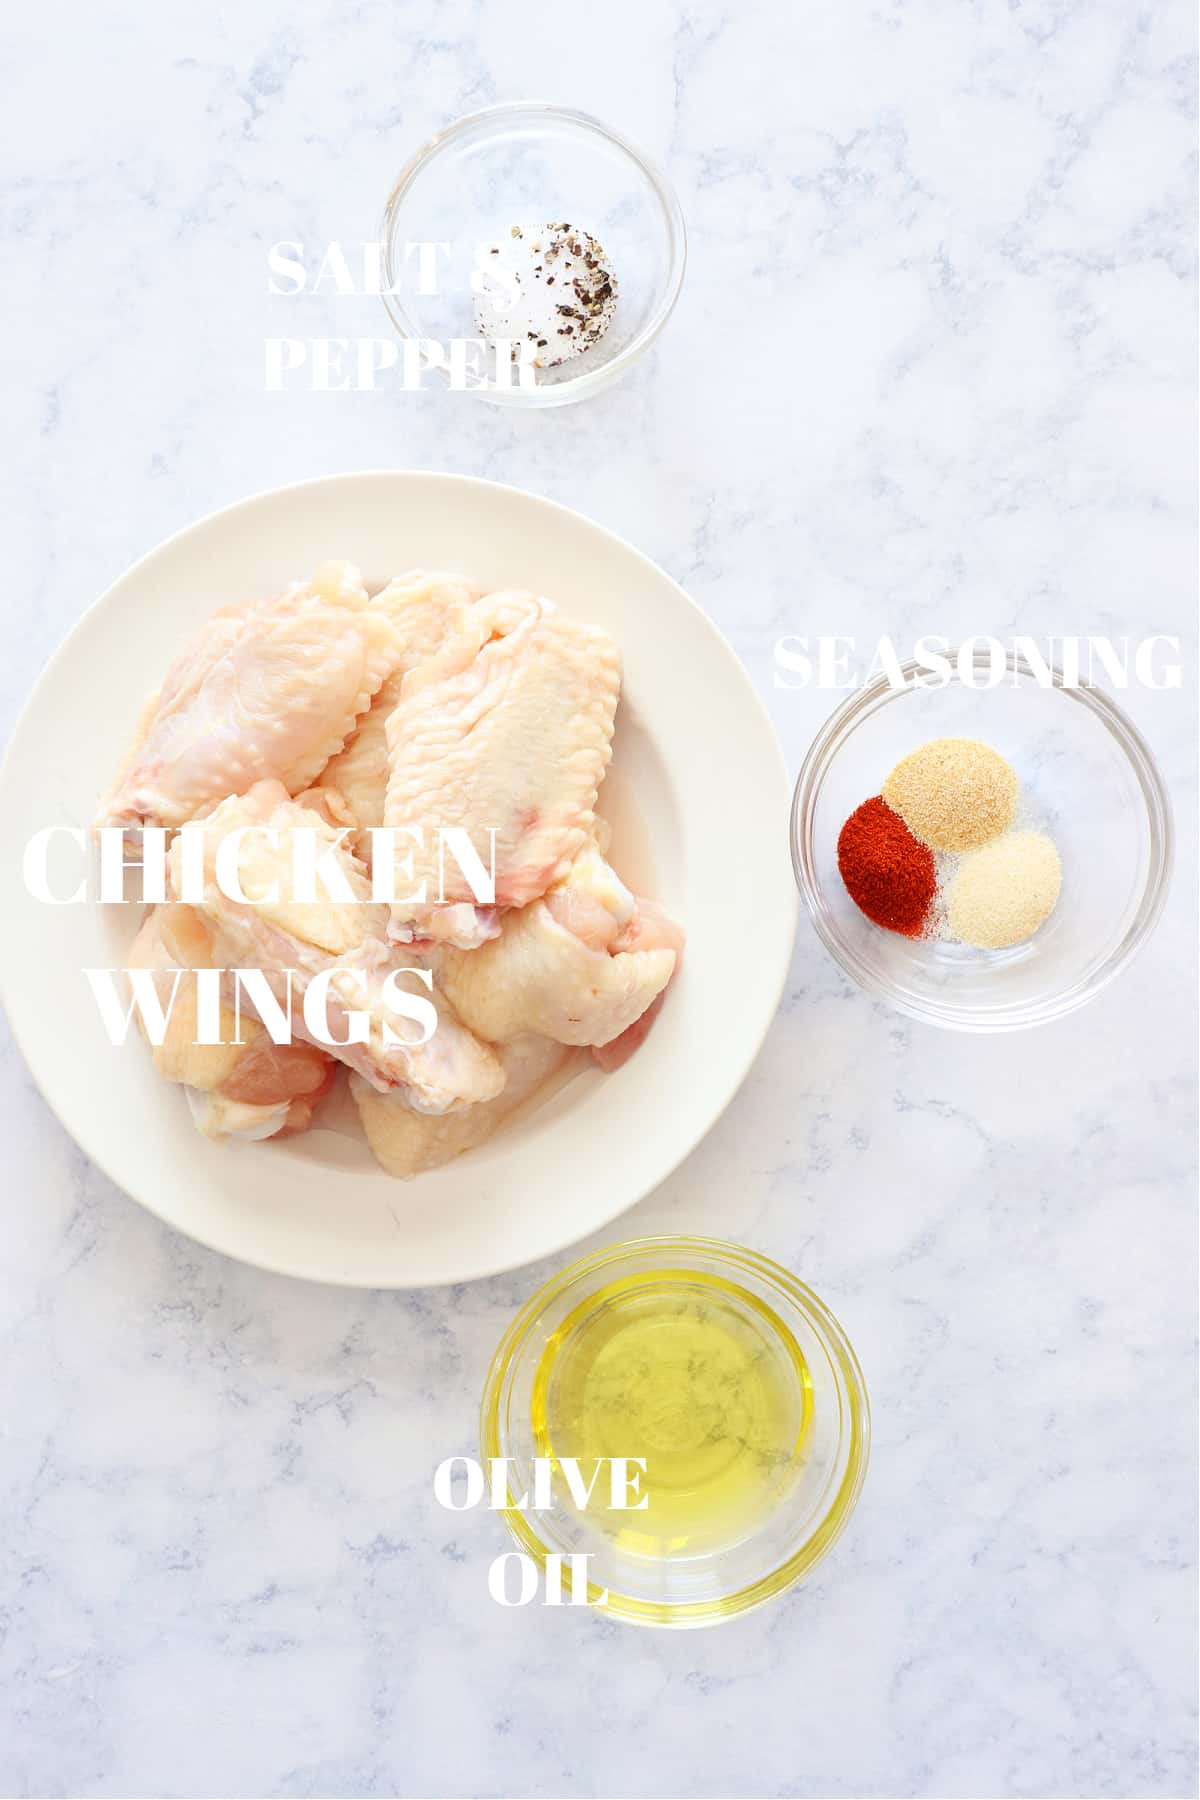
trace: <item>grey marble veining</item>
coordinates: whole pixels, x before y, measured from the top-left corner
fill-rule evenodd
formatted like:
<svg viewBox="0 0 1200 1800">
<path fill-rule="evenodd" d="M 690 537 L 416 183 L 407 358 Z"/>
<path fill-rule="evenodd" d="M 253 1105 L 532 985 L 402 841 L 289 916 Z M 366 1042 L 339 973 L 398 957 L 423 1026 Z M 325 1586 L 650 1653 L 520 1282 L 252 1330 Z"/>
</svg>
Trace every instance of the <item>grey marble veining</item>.
<svg viewBox="0 0 1200 1800">
<path fill-rule="evenodd" d="M 675 573 L 737 644 L 797 765 L 831 698 L 773 689 L 769 648 L 780 632 L 1193 632 L 1194 22 L 1184 4 L 815 0 L 805 7 L 616 0 L 602 12 L 501 1 L 81 8 L 53 0 L 8 17 L 2 81 L 11 142 L 0 220 L 13 316 L 5 342 L 5 460 L 11 519 L 0 696 L 9 717 L 81 608 L 143 550 L 217 504 L 309 474 L 383 465 L 448 468 L 517 482 L 589 512 Z M 429 1485 L 438 1458 L 473 1448 L 478 1390 L 495 1338 L 549 1266 L 454 1290 L 408 1295 L 314 1289 L 239 1267 L 171 1235 L 91 1169 L 43 1107 L 14 1048 L 4 1048 L 5 1250 L 0 1273 L 0 1786 L 6 1795 L 1175 1796 L 1195 1791 L 1193 661 L 1180 693 L 1129 697 L 1171 782 L 1184 840 L 1175 890 L 1158 934 L 1125 979 L 1079 1015 L 1021 1039 L 955 1038 L 905 1022 L 851 988 L 802 923 L 783 1009 L 740 1097 L 687 1164 L 610 1235 L 683 1227 L 742 1239 L 794 1266 L 838 1311 L 862 1356 L 876 1412 L 874 1464 L 853 1526 L 812 1583 L 758 1614 L 707 1634 L 646 1634 L 567 1612 L 502 1612 L 484 1597 L 484 1570 L 502 1535 L 488 1514 L 442 1514 Z M 263 335 L 381 332 L 378 301 L 267 297 L 266 244 L 372 237 L 391 175 L 431 128 L 482 103 L 537 95 L 610 118 L 671 169 L 690 225 L 691 264 L 678 312 L 651 361 L 584 409 L 517 417 L 445 395 L 263 393 Z M 718 366 L 717 335 L 739 343 L 736 379 Z"/>
</svg>

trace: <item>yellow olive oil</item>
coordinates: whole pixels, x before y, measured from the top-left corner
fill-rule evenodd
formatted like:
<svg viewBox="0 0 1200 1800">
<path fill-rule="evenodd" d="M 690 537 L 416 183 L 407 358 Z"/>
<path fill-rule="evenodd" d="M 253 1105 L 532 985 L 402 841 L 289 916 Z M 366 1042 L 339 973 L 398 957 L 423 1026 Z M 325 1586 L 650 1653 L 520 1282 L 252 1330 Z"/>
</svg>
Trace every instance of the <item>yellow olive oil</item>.
<svg viewBox="0 0 1200 1800">
<path fill-rule="evenodd" d="M 649 1502 L 642 1510 L 610 1510 L 607 1471 L 597 1480 L 587 1511 L 588 1522 L 617 1539 L 624 1552 L 655 1558 L 706 1554 L 744 1541 L 778 1504 L 799 1467 L 811 1409 L 812 1379 L 798 1343 L 779 1317 L 760 1298 L 721 1276 L 689 1270 L 663 1269 L 622 1277 L 603 1288 L 563 1321 L 546 1345 L 534 1381 L 531 1407 L 538 1455 L 576 1458 L 586 1481 L 599 1458 L 645 1458 L 641 1487 Z"/>
</svg>

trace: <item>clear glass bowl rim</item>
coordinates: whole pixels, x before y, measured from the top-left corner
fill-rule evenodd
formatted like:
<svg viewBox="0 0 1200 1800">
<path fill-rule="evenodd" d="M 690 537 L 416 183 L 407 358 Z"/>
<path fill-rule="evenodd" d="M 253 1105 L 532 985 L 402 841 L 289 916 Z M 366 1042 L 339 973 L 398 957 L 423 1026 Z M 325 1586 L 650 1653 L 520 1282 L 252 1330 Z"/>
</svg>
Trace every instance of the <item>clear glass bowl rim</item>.
<svg viewBox="0 0 1200 1800">
<path fill-rule="evenodd" d="M 483 1461 L 508 1454 L 502 1424 L 503 1404 L 518 1353 L 547 1308 L 571 1289 L 649 1255 L 671 1259 L 671 1266 L 687 1269 L 703 1257 L 729 1275 L 754 1275 L 803 1314 L 829 1356 L 846 1388 L 842 1441 L 848 1443 L 846 1468 L 820 1519 L 799 1546 L 771 1572 L 734 1593 L 711 1600 L 681 1603 L 651 1602 L 612 1592 L 602 1614 L 649 1626 L 692 1627 L 713 1624 L 748 1611 L 797 1583 L 826 1555 L 841 1534 L 855 1508 L 867 1471 L 870 1449 L 870 1407 L 865 1381 L 856 1355 L 840 1323 L 820 1298 L 791 1272 L 757 1252 L 728 1241 L 696 1235 L 663 1234 L 625 1240 L 590 1253 L 544 1283 L 510 1323 L 495 1352 L 485 1382 L 480 1411 L 480 1442 Z M 500 1515 L 519 1548 L 544 1569 L 548 1548 L 537 1535 L 532 1515 L 509 1509 Z"/>
<path fill-rule="evenodd" d="M 603 138 L 632 161 L 652 187 L 663 215 L 670 261 L 666 286 L 655 312 L 630 342 L 606 364 L 548 388 L 527 390 L 465 390 L 500 405 L 553 405 L 581 399 L 609 385 L 649 348 L 667 321 L 679 297 L 686 266 L 686 228 L 677 195 L 663 172 L 618 132 L 590 113 L 541 100 L 498 103 L 463 116 L 428 139 L 401 169 L 385 205 L 381 228 L 388 288 L 395 284 L 393 249 L 399 208 L 424 168 L 450 144 L 490 122 L 503 123 L 528 114 L 534 121 L 556 119 Z M 384 294 L 384 304 L 393 323 L 402 336 L 413 340 L 423 335 L 417 323 L 402 304 L 402 295 Z"/>
<path fill-rule="evenodd" d="M 816 807 L 826 774 L 841 748 L 864 718 L 926 685 L 906 680 L 924 667 L 913 659 L 900 665 L 906 685 L 894 688 L 883 673 L 839 705 L 820 728 L 805 757 L 794 789 L 790 826 L 790 846 L 796 881 L 818 936 L 835 960 L 857 983 L 908 1016 L 946 1028 L 979 1032 L 1019 1030 L 1064 1017 L 1100 993 L 1121 971 L 1153 931 L 1166 902 L 1174 859 L 1174 832 L 1170 800 L 1154 756 L 1139 731 L 1106 693 L 1091 685 L 1067 685 L 1058 664 L 1049 664 L 1051 683 L 1063 696 L 1087 709 L 1109 733 L 1129 763 L 1145 804 L 1149 834 L 1148 868 L 1139 907 L 1124 937 L 1101 967 L 1056 996 L 976 1015 L 933 1000 L 917 1002 L 899 992 L 865 963 L 837 931 L 817 881 L 813 838 Z M 1008 651 L 1005 660 L 1006 674 L 1036 679 L 1036 672 L 1023 653 Z M 971 666 L 985 672 L 992 662 L 987 648 L 975 647 Z M 959 683 L 957 646 L 945 652 L 955 670 L 951 680 Z"/>
</svg>

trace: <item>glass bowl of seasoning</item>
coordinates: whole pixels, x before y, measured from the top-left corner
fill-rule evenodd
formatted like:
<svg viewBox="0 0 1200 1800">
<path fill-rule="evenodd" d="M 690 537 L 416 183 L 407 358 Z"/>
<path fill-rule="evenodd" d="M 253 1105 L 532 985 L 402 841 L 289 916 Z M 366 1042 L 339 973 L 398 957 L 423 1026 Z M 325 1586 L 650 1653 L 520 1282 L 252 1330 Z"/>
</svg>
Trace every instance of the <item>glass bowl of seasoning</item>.
<svg viewBox="0 0 1200 1800">
<path fill-rule="evenodd" d="M 586 113 L 542 103 L 496 105 L 468 116 L 434 136 L 402 170 L 387 201 L 382 228 L 385 307 L 411 353 L 420 345 L 508 342 L 514 347 L 506 359 L 477 347 L 455 373 L 448 350 L 440 368 L 436 350 L 428 366 L 449 382 L 498 405 L 548 407 L 574 402 L 609 387 L 650 347 L 667 321 L 679 296 L 686 260 L 685 228 L 678 201 L 667 179 L 619 134 Z M 518 380 L 519 361 L 529 372 Z"/>
<path fill-rule="evenodd" d="M 869 1449 L 869 1408 L 861 1370 L 842 1328 L 821 1301 L 788 1271 L 747 1249 L 707 1238 L 663 1236 L 620 1243 L 591 1255 L 545 1284 L 513 1322 L 493 1358 L 480 1411 L 483 1459 L 509 1458 L 505 1522 L 519 1549 L 545 1570 L 548 1556 L 588 1554 L 588 1593 L 602 1612 L 645 1625 L 699 1626 L 735 1616 L 794 1585 L 828 1552 L 848 1521 L 865 1478 Z M 644 1466 L 613 1506 L 613 1458 L 644 1459 Z M 552 1470 L 552 1507 L 515 1504 L 535 1492 L 536 1459 Z M 593 1484 L 583 1504 L 579 1481 Z"/>
<path fill-rule="evenodd" d="M 978 648 L 963 666 L 951 651 L 952 679 L 935 687 L 915 662 L 903 666 L 903 687 L 879 676 L 836 709 L 813 742 L 797 780 L 790 826 L 797 882 L 822 943 L 859 984 L 910 1016 L 946 1027 L 975 1031 L 1015 1030 L 1061 1018 L 1095 996 L 1123 969 L 1157 923 L 1167 892 L 1174 853 L 1169 799 L 1152 754 L 1136 729 L 1109 697 L 1096 687 L 1068 683 L 1053 664 L 1036 669 L 1022 655 L 1008 654 L 1001 680 L 989 650 Z"/>
</svg>

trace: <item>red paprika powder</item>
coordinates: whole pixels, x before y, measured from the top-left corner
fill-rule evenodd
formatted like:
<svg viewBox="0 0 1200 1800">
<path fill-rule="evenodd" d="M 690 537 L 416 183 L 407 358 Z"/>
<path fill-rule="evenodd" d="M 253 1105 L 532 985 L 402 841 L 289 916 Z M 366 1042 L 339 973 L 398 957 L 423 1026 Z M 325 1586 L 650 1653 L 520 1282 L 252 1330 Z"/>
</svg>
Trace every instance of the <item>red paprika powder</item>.
<svg viewBox="0 0 1200 1800">
<path fill-rule="evenodd" d="M 913 835 L 900 817 L 878 795 L 861 804 L 845 822 L 839 835 L 837 853 L 839 870 L 850 897 L 873 923 L 910 937 L 921 936 L 937 889 L 933 853 Z"/>
</svg>

